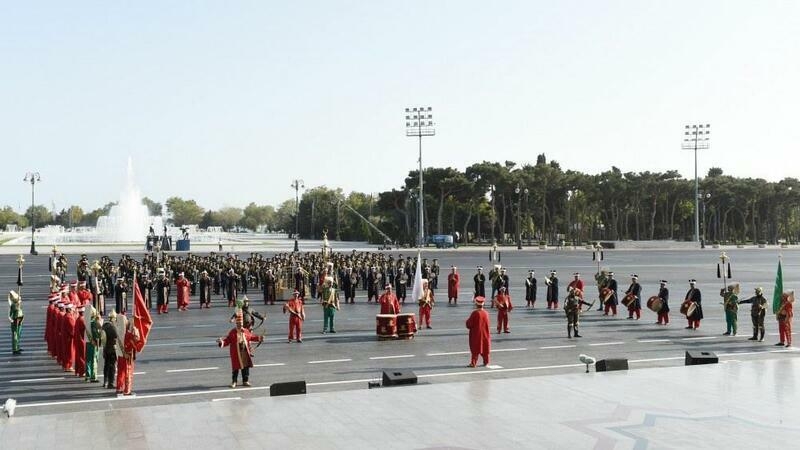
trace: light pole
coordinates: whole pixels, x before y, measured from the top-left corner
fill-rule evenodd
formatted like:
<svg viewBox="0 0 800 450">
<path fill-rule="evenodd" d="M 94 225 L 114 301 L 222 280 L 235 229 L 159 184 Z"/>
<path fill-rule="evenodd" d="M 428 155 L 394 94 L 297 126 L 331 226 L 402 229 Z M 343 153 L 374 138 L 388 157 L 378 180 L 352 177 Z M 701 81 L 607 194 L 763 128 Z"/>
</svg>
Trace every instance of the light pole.
<svg viewBox="0 0 800 450">
<path fill-rule="evenodd" d="M 36 172 L 27 172 L 23 181 L 26 182 L 30 182 L 31 186 L 31 234 L 32 232 L 30 254 L 37 255 L 38 253 L 35 248 L 35 184 L 41 181 L 40 173 Z"/>
<path fill-rule="evenodd" d="M 495 248 L 497 241 L 496 242 L 495 226 L 496 219 L 495 198 L 495 185 L 489 185 L 492 198 L 491 197 L 492 209 L 492 219 L 491 226 L 492 244 Z"/>
<path fill-rule="evenodd" d="M 699 243 L 700 240 L 699 235 L 699 191 L 697 153 L 697 149 L 708 149 L 710 145 L 710 124 L 694 124 L 685 126 L 684 137 L 681 149 L 694 151 L 694 159 L 695 199 L 695 228 L 694 241 Z"/>
<path fill-rule="evenodd" d="M 419 215 L 418 219 L 419 225 L 419 234 L 418 239 L 420 248 L 424 243 L 424 239 L 423 216 L 424 212 L 423 203 L 423 176 L 422 153 L 422 136 L 435 136 L 434 123 L 432 119 L 432 107 L 421 107 L 405 108 L 406 128 L 406 137 L 419 137 Z"/>
<path fill-rule="evenodd" d="M 517 248 L 521 250 L 522 248 L 521 221 L 521 211 L 522 213 L 521 207 L 522 193 L 523 191 L 519 184 L 516 185 L 515 192 L 518 198 L 517 219 Z"/>
<path fill-rule="evenodd" d="M 525 201 L 525 211 L 526 225 L 531 223 L 530 222 L 528 215 L 529 190 L 527 187 L 524 189 Z M 527 240 L 528 242 L 527 244 L 530 248 L 531 244 L 531 234 L 530 229 L 527 235 Z"/>
<path fill-rule="evenodd" d="M 291 185 L 291 186 L 296 192 L 296 199 L 295 222 L 295 228 L 294 253 L 299 251 L 298 237 L 299 233 L 299 189 L 304 188 L 304 181 L 301 179 L 295 179 Z"/>
<path fill-rule="evenodd" d="M 702 201 L 702 212 L 701 231 L 702 235 L 701 240 L 701 248 L 704 248 L 707 239 L 706 232 L 707 227 L 706 226 L 706 205 L 707 201 L 711 198 L 711 193 L 707 192 L 700 192 L 699 196 Z"/>
</svg>

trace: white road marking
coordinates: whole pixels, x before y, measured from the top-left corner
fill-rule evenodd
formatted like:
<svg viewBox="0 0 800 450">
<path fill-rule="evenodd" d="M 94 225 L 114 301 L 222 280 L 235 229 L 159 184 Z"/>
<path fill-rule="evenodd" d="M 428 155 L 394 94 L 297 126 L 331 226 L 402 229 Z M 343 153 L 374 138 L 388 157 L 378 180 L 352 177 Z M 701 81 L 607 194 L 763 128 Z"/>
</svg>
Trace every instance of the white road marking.
<svg viewBox="0 0 800 450">
<path fill-rule="evenodd" d="M 369 357 L 370 360 L 382 360 L 386 359 L 407 358 L 411 358 L 416 356 L 412 354 L 410 355 L 399 355 L 383 356 L 379 356 Z"/>
<path fill-rule="evenodd" d="M 506 352 L 523 351 L 527 351 L 527 348 L 512 348 L 510 349 L 492 349 L 491 351 L 492 353 L 501 352 Z"/>
<path fill-rule="evenodd" d="M 575 345 L 560 345 L 556 346 L 548 346 L 540 347 L 538 348 L 542 350 L 553 349 L 571 348 L 575 348 L 577 346 Z"/>
<path fill-rule="evenodd" d="M 470 352 L 468 351 L 457 351 L 453 352 L 445 352 L 429 353 L 425 355 L 427 356 L 440 356 L 459 355 L 470 354 Z"/>
<path fill-rule="evenodd" d="M 66 377 L 50 377 L 48 378 L 44 378 L 26 379 L 14 380 L 10 380 L 9 383 L 21 383 L 38 382 L 57 381 L 66 379 Z"/>
<path fill-rule="evenodd" d="M 361 383 L 365 383 L 375 381 L 375 379 L 360 379 L 356 380 L 345 380 L 325 382 L 307 383 L 307 386 L 314 386 L 335 385 L 346 384 Z"/>
<path fill-rule="evenodd" d="M 678 356 L 674 357 L 652 358 L 647 359 L 629 360 L 629 363 L 636 363 L 651 362 L 660 361 L 677 360 L 681 360 L 685 359 L 685 356 Z"/>
<path fill-rule="evenodd" d="M 447 376 L 453 376 L 470 375 L 490 373 L 507 372 L 528 371 L 552 369 L 579 367 L 586 367 L 581 363 L 576 364 L 555 365 L 547 366 L 526 367 L 518 368 L 507 368 L 490 371 L 488 370 L 484 371 L 478 370 L 460 372 L 440 373 L 418 375 L 418 378 L 431 378 Z"/>
<path fill-rule="evenodd" d="M 178 369 L 166 370 L 167 373 L 178 373 L 185 372 L 202 371 L 217 370 L 220 368 L 218 367 L 207 367 L 203 368 L 198 368 L 182 369 Z"/>
<path fill-rule="evenodd" d="M 719 338 L 716 336 L 703 336 L 701 337 L 694 337 L 682 338 L 681 340 L 687 341 L 698 340 L 711 340 Z"/>
<path fill-rule="evenodd" d="M 499 369 L 502 369 L 503 367 L 499 365 L 490 364 L 490 365 L 485 366 L 489 369 L 495 370 Z"/>
<path fill-rule="evenodd" d="M 223 398 L 217 398 L 210 400 L 213 402 L 224 401 L 237 400 L 241 400 L 241 397 L 227 397 Z"/>
<path fill-rule="evenodd" d="M 625 343 L 626 342 L 618 341 L 617 342 L 597 343 L 592 343 L 588 345 L 593 346 L 605 346 L 620 345 L 624 345 Z"/>
<path fill-rule="evenodd" d="M 646 340 L 638 340 L 635 342 L 640 343 L 652 343 L 667 342 L 671 342 L 671 340 L 669 339 L 648 339 Z"/>
<path fill-rule="evenodd" d="M 267 363 L 265 364 L 257 364 L 253 366 L 255 367 L 268 367 L 285 366 L 285 363 Z"/>
<path fill-rule="evenodd" d="M 215 327 L 218 325 L 216 324 L 199 324 L 197 325 L 192 325 L 192 328 L 202 328 Z"/>
<path fill-rule="evenodd" d="M 348 362 L 353 360 L 349 358 L 345 358 L 346 359 L 321 360 L 315 361 L 308 361 L 308 364 L 319 364 L 327 363 Z"/>
</svg>

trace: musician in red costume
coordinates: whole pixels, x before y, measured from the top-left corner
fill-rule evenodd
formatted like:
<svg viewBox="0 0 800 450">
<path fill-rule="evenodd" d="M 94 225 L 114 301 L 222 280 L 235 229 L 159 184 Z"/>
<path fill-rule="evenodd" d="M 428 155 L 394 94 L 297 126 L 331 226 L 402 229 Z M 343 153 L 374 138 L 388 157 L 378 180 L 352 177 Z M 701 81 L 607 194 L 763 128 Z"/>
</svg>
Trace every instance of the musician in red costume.
<svg viewBox="0 0 800 450">
<path fill-rule="evenodd" d="M 584 292 L 584 282 L 580 277 L 580 273 L 576 272 L 573 274 L 574 278 L 569 284 L 567 288 L 567 292 L 570 292 L 571 289 L 577 289 L 581 292 Z"/>
<path fill-rule="evenodd" d="M 427 329 L 431 329 L 431 312 L 435 303 L 433 291 L 429 287 L 428 279 L 422 279 L 422 289 L 421 296 L 418 300 L 420 321 L 420 329 L 424 325 Z"/>
<path fill-rule="evenodd" d="M 74 342 L 76 322 L 76 316 L 74 313 L 74 307 L 71 303 L 66 305 L 65 306 L 66 312 L 62 322 L 62 333 L 61 337 L 63 344 L 63 348 L 62 365 L 64 372 L 74 372 L 75 350 Z"/>
<path fill-rule="evenodd" d="M 469 367 L 475 367 L 477 364 L 478 355 L 481 355 L 484 366 L 488 365 L 490 361 L 491 338 L 490 327 L 490 320 L 488 312 L 484 308 L 485 299 L 481 296 L 475 297 L 475 309 L 466 321 L 466 326 L 469 330 L 469 344 L 471 356 Z"/>
<path fill-rule="evenodd" d="M 387 283 L 385 286 L 385 292 L 381 295 L 379 299 L 380 309 L 380 314 L 399 314 L 401 310 L 400 306 L 399 301 L 396 296 L 392 291 L 392 285 Z"/>
<path fill-rule="evenodd" d="M 289 322 L 288 344 L 295 340 L 299 343 L 302 343 L 302 325 L 305 318 L 304 306 L 299 291 L 295 290 L 292 299 L 288 300 L 283 307 L 283 314 L 290 313 Z"/>
<path fill-rule="evenodd" d="M 81 307 L 77 308 L 78 316 L 76 319 L 75 324 L 73 340 L 73 344 L 75 356 L 75 375 L 82 378 L 85 377 L 86 365 L 86 340 L 85 309 L 82 305 Z"/>
<path fill-rule="evenodd" d="M 448 276 L 448 304 L 457 304 L 458 297 L 458 293 L 460 282 L 460 276 L 457 272 L 457 268 L 455 266 L 451 266 L 451 272 Z"/>
<path fill-rule="evenodd" d="M 509 313 L 513 308 L 510 295 L 508 293 L 505 287 L 500 287 L 497 295 L 495 299 L 495 305 L 498 311 L 497 320 L 497 332 L 498 334 L 502 332 L 506 333 L 510 333 L 509 326 Z"/>
<path fill-rule="evenodd" d="M 701 291 L 696 288 L 696 280 L 694 279 L 689 280 L 690 288 L 687 292 L 684 303 L 693 302 L 696 306 L 696 307 L 692 314 L 687 316 L 688 325 L 685 329 L 698 329 L 703 316 Z"/>
<path fill-rule="evenodd" d="M 93 295 L 87 288 L 86 281 L 80 281 L 78 285 L 77 295 L 79 303 L 78 306 L 85 306 L 92 303 L 93 299 Z"/>
<path fill-rule="evenodd" d="M 187 311 L 189 306 L 190 284 L 189 280 L 185 277 L 183 272 L 180 272 L 177 279 L 175 283 L 177 291 L 177 305 L 179 311 Z"/>
<path fill-rule="evenodd" d="M 237 310 L 235 320 L 235 328 L 231 329 L 226 337 L 217 340 L 219 346 L 222 347 L 230 346 L 229 350 L 232 372 L 232 381 L 230 387 L 235 389 L 238 379 L 238 374 L 241 370 L 242 376 L 242 386 L 251 387 L 249 380 L 249 370 L 253 365 L 253 353 L 250 342 L 263 342 L 263 336 L 256 336 L 249 330 L 243 326 L 243 314 L 241 310 Z"/>
<path fill-rule="evenodd" d="M 779 333 L 780 341 L 777 346 L 785 345 L 785 347 L 791 347 L 792 337 L 792 327 L 793 311 L 794 293 L 790 291 L 782 294 L 780 307 L 776 313 L 776 317 L 778 321 Z"/>
</svg>

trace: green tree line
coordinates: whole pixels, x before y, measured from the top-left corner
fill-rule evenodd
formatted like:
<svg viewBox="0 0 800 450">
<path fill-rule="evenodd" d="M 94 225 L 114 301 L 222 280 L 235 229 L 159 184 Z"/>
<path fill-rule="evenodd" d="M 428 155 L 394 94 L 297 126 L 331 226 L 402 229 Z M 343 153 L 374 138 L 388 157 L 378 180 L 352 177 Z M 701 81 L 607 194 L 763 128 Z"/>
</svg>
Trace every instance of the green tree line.
<svg viewBox="0 0 800 450">
<path fill-rule="evenodd" d="M 694 180 L 685 179 L 673 169 L 663 172 L 623 172 L 615 166 L 595 175 L 564 169 L 555 161 L 548 161 L 542 153 L 534 164 L 518 164 L 512 161 L 475 163 L 461 170 L 450 167 L 429 167 L 424 170 L 424 235 L 459 233 L 462 243 L 496 242 L 511 243 L 519 239 L 524 243 L 565 241 L 580 243 L 602 240 L 692 240 L 694 233 L 695 196 Z M 208 211 L 193 200 L 172 196 L 163 206 L 148 199 L 143 200 L 153 215 L 165 214 L 174 225 L 196 224 L 202 227 L 220 226 L 227 230 L 241 228 L 294 234 L 296 227 L 300 237 L 319 239 L 326 229 L 330 239 L 380 242 L 384 239 L 375 227 L 399 243 L 414 244 L 417 234 L 419 190 L 418 171 L 410 171 L 401 184 L 391 190 L 377 193 L 343 192 L 341 188 L 315 187 L 304 191 L 297 206 L 293 198 L 274 206 L 251 203 L 244 208 L 226 207 Z M 719 168 L 713 168 L 699 181 L 701 224 L 700 236 L 709 242 L 798 242 L 800 235 L 800 180 L 788 178 L 775 182 L 727 175 Z M 11 222 L 25 228 L 34 214 L 38 225 L 93 226 L 100 215 L 107 214 L 113 203 L 86 213 L 77 205 L 54 213 L 40 204 L 20 215 L 7 206 L 0 211 L 0 228 Z"/>
</svg>

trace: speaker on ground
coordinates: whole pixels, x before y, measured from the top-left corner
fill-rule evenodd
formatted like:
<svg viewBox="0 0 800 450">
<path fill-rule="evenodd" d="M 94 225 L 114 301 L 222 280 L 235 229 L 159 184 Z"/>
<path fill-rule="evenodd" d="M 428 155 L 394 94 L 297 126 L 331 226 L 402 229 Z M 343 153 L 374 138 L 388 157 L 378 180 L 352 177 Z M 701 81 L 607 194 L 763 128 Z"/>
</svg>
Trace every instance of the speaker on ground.
<svg viewBox="0 0 800 450">
<path fill-rule="evenodd" d="M 719 358 L 715 353 L 707 351 L 686 351 L 685 358 L 685 366 L 695 365 L 710 364 L 715 364 L 719 362 Z"/>
<path fill-rule="evenodd" d="M 614 371 L 623 370 L 628 370 L 628 359 L 604 359 L 596 362 L 595 365 L 595 371 L 598 372 Z"/>
<path fill-rule="evenodd" d="M 291 395 L 306 394 L 306 381 L 294 381 L 292 382 L 288 382 L 274 383 L 270 385 L 270 396 L 278 396 Z"/>
<path fill-rule="evenodd" d="M 383 371 L 383 375 L 382 386 L 391 386 L 408 385 L 417 384 L 417 377 L 412 370 L 398 369 L 388 369 Z"/>
</svg>

